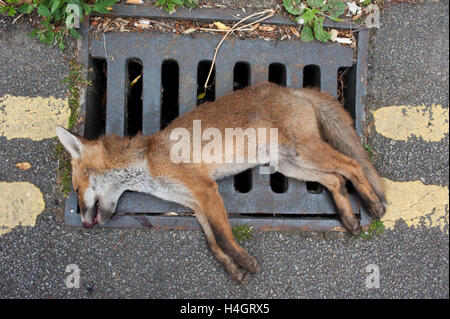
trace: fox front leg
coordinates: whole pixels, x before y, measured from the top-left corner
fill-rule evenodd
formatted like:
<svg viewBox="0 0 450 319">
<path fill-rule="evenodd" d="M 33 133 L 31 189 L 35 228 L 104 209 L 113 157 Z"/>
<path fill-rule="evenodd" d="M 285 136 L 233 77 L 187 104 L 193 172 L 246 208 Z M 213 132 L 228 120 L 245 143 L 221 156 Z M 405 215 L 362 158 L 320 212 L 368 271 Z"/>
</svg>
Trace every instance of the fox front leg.
<svg viewBox="0 0 450 319">
<path fill-rule="evenodd" d="M 224 267 L 233 279 L 242 284 L 245 284 L 248 278 L 248 273 L 256 273 L 261 269 L 258 261 L 236 242 L 233 236 L 222 198 L 218 191 L 218 186 L 216 182 L 208 177 L 201 177 L 196 174 L 190 178 L 184 177 L 183 184 L 188 188 L 195 199 L 195 205 L 193 208 L 210 246 L 216 258 Z"/>
</svg>

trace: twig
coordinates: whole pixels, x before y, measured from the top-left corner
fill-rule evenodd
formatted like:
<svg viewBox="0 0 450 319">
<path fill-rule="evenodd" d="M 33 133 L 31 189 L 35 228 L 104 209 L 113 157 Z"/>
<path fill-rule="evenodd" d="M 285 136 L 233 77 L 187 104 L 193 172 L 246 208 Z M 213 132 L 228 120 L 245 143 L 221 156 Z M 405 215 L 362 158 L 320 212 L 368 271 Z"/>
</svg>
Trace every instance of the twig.
<svg viewBox="0 0 450 319">
<path fill-rule="evenodd" d="M 347 31 L 350 33 L 354 33 L 365 30 L 369 30 L 371 29 L 366 27 L 362 27 L 360 28 Z"/>
<path fill-rule="evenodd" d="M 258 16 L 263 16 L 263 17 L 253 22 L 243 26 L 240 27 L 242 28 L 246 28 L 254 24 L 264 20 L 274 15 L 274 10 L 272 9 L 266 9 L 266 10 L 252 14 L 242 19 L 233 25 L 226 33 L 222 38 L 218 45 L 215 49 L 215 51 L 209 72 L 206 80 L 204 86 L 205 92 L 206 92 L 208 85 L 209 80 L 212 73 L 219 48 L 228 36 L 231 33 L 237 29 L 238 25 L 251 18 Z"/>
<path fill-rule="evenodd" d="M 334 20 L 329 16 L 331 15 L 327 15 L 320 12 L 317 13 L 317 14 L 327 18 L 333 21 L 338 22 L 350 22 L 353 20 L 351 19 L 340 19 Z"/>
<path fill-rule="evenodd" d="M 103 40 L 104 46 L 105 56 L 111 59 L 111 61 L 114 61 L 114 57 L 113 56 L 109 56 L 107 52 L 106 46 L 105 33 L 103 33 Z"/>
<path fill-rule="evenodd" d="M 173 27 L 165 23 L 159 21 L 148 19 L 142 19 L 138 21 L 142 21 L 143 20 L 151 22 L 155 24 L 158 24 L 164 26 L 168 28 L 172 28 Z"/>
<path fill-rule="evenodd" d="M 112 249 L 114 251 L 118 246 L 124 239 L 124 237 L 122 237 L 114 246 Z"/>
<path fill-rule="evenodd" d="M 209 28 L 198 28 L 197 30 L 205 31 L 210 32 L 216 32 L 221 33 L 228 32 L 228 30 L 213 29 Z M 244 29 L 239 28 L 234 30 L 235 31 L 252 31 L 255 29 L 253 28 L 248 28 Z"/>
<path fill-rule="evenodd" d="M 16 24 L 15 23 L 19 18 L 23 16 L 23 14 L 18 15 L 13 21 L 12 24 Z"/>
</svg>

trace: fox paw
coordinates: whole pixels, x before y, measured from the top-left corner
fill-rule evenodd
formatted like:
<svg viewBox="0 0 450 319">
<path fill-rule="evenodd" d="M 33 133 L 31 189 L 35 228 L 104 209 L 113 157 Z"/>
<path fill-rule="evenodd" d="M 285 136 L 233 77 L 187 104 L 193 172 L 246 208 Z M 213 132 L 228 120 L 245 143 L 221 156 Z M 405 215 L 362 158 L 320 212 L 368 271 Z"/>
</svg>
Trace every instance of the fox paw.
<svg viewBox="0 0 450 319">
<path fill-rule="evenodd" d="M 386 208 L 384 204 L 380 202 L 379 202 L 376 204 L 372 205 L 372 206 L 369 211 L 372 217 L 379 219 L 380 218 L 384 216 L 386 212 Z"/>
<path fill-rule="evenodd" d="M 251 264 L 248 270 L 253 274 L 254 274 L 260 271 L 260 265 L 258 261 L 253 257 L 252 258 L 251 256 L 252 260 Z"/>
<path fill-rule="evenodd" d="M 362 228 L 359 221 L 356 217 L 352 218 L 344 218 L 342 221 L 344 226 L 347 231 L 353 235 L 358 235 L 361 233 L 362 229 Z"/>
<path fill-rule="evenodd" d="M 246 270 L 242 268 L 240 268 L 231 274 L 231 277 L 237 282 L 242 285 L 245 285 L 248 281 L 250 277 L 250 273 Z"/>
</svg>

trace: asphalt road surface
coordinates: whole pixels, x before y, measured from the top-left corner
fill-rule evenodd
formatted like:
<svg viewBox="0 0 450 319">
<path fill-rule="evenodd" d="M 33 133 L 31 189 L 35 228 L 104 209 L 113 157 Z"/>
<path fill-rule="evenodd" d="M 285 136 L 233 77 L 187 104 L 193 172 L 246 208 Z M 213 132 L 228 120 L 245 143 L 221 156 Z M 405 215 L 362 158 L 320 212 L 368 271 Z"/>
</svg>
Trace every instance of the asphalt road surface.
<svg viewBox="0 0 450 319">
<path fill-rule="evenodd" d="M 369 56 L 369 80 L 366 100 L 367 123 L 375 123 L 368 131 L 368 143 L 375 150 L 374 163 L 388 183 L 393 205 L 385 233 L 368 240 L 350 237 L 342 233 L 280 232 L 257 232 L 242 245 L 261 262 L 262 270 L 244 286 L 233 283 L 209 250 L 201 231 L 162 231 L 142 229 L 81 229 L 64 227 L 62 215 L 64 200 L 56 187 L 57 173 L 54 138 L 39 135 L 64 111 L 42 118 L 39 130 L 31 135 L 33 128 L 11 130 L 20 118 L 21 110 L 44 104 L 64 108 L 67 89 L 61 82 L 69 66 L 57 48 L 42 45 L 26 36 L 33 29 L 23 17 L 13 24 L 11 18 L 0 16 L 0 190 L 0 256 L 0 298 L 132 298 L 136 297 L 155 298 L 449 298 L 449 282 L 448 197 L 448 172 L 449 146 L 448 123 L 449 46 L 448 1 L 431 2 L 419 5 L 401 4 L 389 6 L 381 17 L 382 27 L 372 32 Z M 411 114 L 420 106 L 422 116 L 413 128 L 419 127 L 424 118 L 433 128 L 433 137 L 419 131 L 405 138 L 399 133 L 380 128 L 387 114 L 402 113 L 406 123 L 413 118 Z M 73 271 L 65 272 L 73 264 L 80 269 L 80 288 L 67 288 L 66 281 Z M 30 170 L 21 171 L 14 165 L 20 162 L 32 163 Z M 11 206 L 17 215 L 19 225 L 11 224 Z M 372 281 L 374 270 L 379 273 L 379 285 Z M 442 130 L 436 124 L 440 119 L 444 122 Z"/>
</svg>

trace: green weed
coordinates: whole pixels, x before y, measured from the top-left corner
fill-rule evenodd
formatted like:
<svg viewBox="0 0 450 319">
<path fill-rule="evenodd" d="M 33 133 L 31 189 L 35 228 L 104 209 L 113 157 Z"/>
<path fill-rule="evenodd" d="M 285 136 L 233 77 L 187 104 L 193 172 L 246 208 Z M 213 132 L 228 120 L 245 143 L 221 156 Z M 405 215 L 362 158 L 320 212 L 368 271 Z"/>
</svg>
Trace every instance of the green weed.
<svg viewBox="0 0 450 319">
<path fill-rule="evenodd" d="M 372 148 L 371 146 L 367 144 L 363 144 L 363 145 L 367 152 L 370 160 L 372 161 L 374 153 Z"/>
<path fill-rule="evenodd" d="M 322 42 L 326 42 L 331 39 L 331 33 L 326 31 L 323 26 L 324 20 L 326 19 L 330 19 L 338 22 L 343 21 L 342 17 L 348 10 L 348 2 L 339 0 L 283 0 L 283 5 L 287 12 L 295 16 L 295 21 L 301 25 L 303 25 L 300 37 L 301 41 L 308 42 L 312 41 L 315 39 Z M 359 7 L 363 6 L 367 6 L 372 3 L 372 0 L 366 0 L 363 2 L 356 2 Z M 354 15 L 357 13 L 351 13 Z"/>
<path fill-rule="evenodd" d="M 385 229 L 385 227 L 382 221 L 380 220 L 373 220 L 369 226 L 368 230 L 366 231 L 363 230 L 360 235 L 360 237 L 366 240 L 368 240 L 375 236 L 378 236 L 384 233 Z"/>
<path fill-rule="evenodd" d="M 300 39 L 305 42 L 313 41 L 315 37 L 318 41 L 325 42 L 331 39 L 331 34 L 325 31 L 323 25 L 324 19 L 328 18 L 335 21 L 342 21 L 339 17 L 346 11 L 347 7 L 344 1 L 336 0 L 329 0 L 326 4 L 324 0 L 307 0 L 306 3 L 299 0 L 283 0 L 284 8 L 291 14 L 296 16 L 295 21 L 303 26 Z"/>
<path fill-rule="evenodd" d="M 181 6 L 185 6 L 192 9 L 193 8 L 197 7 L 199 3 L 199 0 L 159 0 L 156 2 L 156 6 L 160 6 L 161 7 L 167 12 L 171 14 L 175 12 L 177 8 Z"/>
<path fill-rule="evenodd" d="M 249 240 L 252 236 L 253 228 L 247 225 L 240 225 L 232 228 L 232 232 L 234 237 L 240 241 L 242 241 Z"/>
<path fill-rule="evenodd" d="M 68 93 L 68 101 L 70 112 L 68 123 L 68 130 L 73 130 L 77 124 L 79 107 L 80 90 L 91 83 L 85 79 L 83 66 L 74 61 L 70 61 L 68 74 L 66 76 L 62 81 L 67 84 L 69 92 Z M 71 178 L 71 168 L 70 157 L 65 150 L 61 143 L 55 138 L 58 142 L 55 147 L 56 155 L 58 162 L 58 172 L 59 180 L 58 186 L 64 196 L 67 196 L 71 190 L 72 185 Z"/>
<path fill-rule="evenodd" d="M 63 51 L 66 46 L 66 40 L 68 36 L 72 36 L 73 38 L 80 39 L 81 37 L 75 28 L 78 24 L 82 22 L 85 16 L 89 15 L 93 11 L 101 13 L 110 13 L 112 6 L 120 0 L 95 0 L 91 5 L 89 0 L 32 0 L 32 3 L 27 3 L 20 0 L 5 0 L 7 5 L 0 7 L 0 12 L 7 12 L 11 17 L 17 13 L 26 14 L 30 14 L 34 12 L 38 13 L 40 25 L 31 32 L 30 36 L 38 39 L 43 43 L 49 45 L 57 45 Z"/>
</svg>

